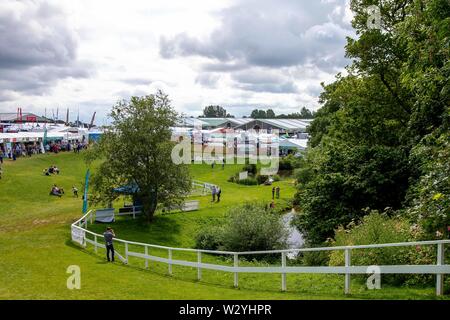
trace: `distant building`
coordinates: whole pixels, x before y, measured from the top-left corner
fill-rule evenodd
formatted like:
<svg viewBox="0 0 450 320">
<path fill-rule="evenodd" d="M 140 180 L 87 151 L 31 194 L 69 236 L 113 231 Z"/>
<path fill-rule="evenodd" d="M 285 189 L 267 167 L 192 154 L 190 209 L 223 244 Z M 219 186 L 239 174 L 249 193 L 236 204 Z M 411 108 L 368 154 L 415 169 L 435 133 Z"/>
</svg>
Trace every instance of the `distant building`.
<svg viewBox="0 0 450 320">
<path fill-rule="evenodd" d="M 20 123 L 31 122 L 40 123 L 53 122 L 52 120 L 32 113 L 23 113 L 21 117 L 16 113 L 0 113 L 0 123 Z"/>
<path fill-rule="evenodd" d="M 261 129 L 269 131 L 274 129 L 279 131 L 281 134 L 298 135 L 306 133 L 306 129 L 309 125 L 311 121 L 310 120 L 296 119 L 264 119 L 242 118 L 180 118 L 177 124 L 180 127 L 194 128 L 194 124 L 202 126 L 202 129 L 209 130 L 220 128 L 240 130 Z"/>
</svg>

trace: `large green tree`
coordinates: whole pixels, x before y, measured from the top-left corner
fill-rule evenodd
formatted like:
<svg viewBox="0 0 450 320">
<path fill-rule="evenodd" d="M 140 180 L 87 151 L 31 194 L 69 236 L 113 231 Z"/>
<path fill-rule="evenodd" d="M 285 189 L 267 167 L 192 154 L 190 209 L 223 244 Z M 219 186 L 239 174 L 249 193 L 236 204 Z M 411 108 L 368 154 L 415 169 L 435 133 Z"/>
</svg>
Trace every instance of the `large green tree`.
<svg viewBox="0 0 450 320">
<path fill-rule="evenodd" d="M 90 199 L 93 203 L 110 203 L 119 196 L 113 189 L 122 186 L 128 186 L 137 193 L 133 194 L 142 201 L 144 213 L 151 222 L 158 204 L 169 206 L 180 203 L 191 187 L 191 181 L 187 165 L 183 164 L 175 165 L 171 158 L 172 150 L 175 142 L 171 141 L 171 131 L 170 127 L 174 126 L 178 115 L 171 106 L 167 95 L 159 91 L 155 94 L 142 97 L 133 97 L 128 101 L 120 101 L 113 107 L 111 112 L 112 124 L 110 128 L 106 130 L 99 143 L 89 150 L 85 158 L 90 165 L 94 159 L 101 162 L 92 177 L 93 194 Z"/>
<path fill-rule="evenodd" d="M 402 210 L 411 206 L 416 218 L 423 215 L 424 208 L 435 210 L 427 216 L 435 217 L 445 211 L 447 215 L 434 224 L 427 220 L 428 233 L 433 227 L 443 231 L 448 220 L 448 210 L 438 211 L 439 206 L 450 199 L 447 186 L 442 182 L 442 154 L 448 154 L 448 144 L 438 143 L 430 145 L 430 141 L 447 139 L 449 130 L 449 78 L 450 1 L 446 0 L 389 0 L 383 1 L 351 0 L 351 8 L 355 14 L 352 23 L 358 38 L 347 40 L 346 55 L 352 62 L 347 68 L 347 75 L 338 74 L 335 82 L 325 86 L 320 98 L 322 106 L 308 130 L 311 136 L 309 150 L 297 175 L 299 182 L 296 200 L 303 211 L 296 222 L 311 242 L 321 242 L 334 234 L 334 229 L 366 214 L 368 208 L 382 210 L 386 207 Z M 378 5 L 381 13 L 381 28 L 370 28 L 368 22 L 370 5 Z M 428 150 L 428 155 L 416 150 Z M 433 201 L 433 194 L 439 194 Z"/>
</svg>

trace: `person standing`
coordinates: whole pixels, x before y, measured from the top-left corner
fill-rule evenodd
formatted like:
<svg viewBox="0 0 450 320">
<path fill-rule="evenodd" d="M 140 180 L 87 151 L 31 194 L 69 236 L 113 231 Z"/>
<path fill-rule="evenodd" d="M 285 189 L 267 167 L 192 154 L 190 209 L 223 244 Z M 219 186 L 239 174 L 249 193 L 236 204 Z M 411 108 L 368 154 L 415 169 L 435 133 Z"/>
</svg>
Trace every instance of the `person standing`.
<svg viewBox="0 0 450 320">
<path fill-rule="evenodd" d="M 106 247 L 106 253 L 108 262 L 112 261 L 113 263 L 114 261 L 114 254 L 113 239 L 115 236 L 115 234 L 112 228 L 111 227 L 107 227 L 106 232 L 103 233 Z M 111 260 L 110 257 L 110 251 L 111 253 Z"/>
<path fill-rule="evenodd" d="M 217 202 L 220 202 L 221 190 L 220 186 L 219 188 L 218 186 L 216 191 L 217 197 Z"/>
<path fill-rule="evenodd" d="M 276 188 L 276 198 L 279 199 L 280 197 L 280 188 L 278 185 Z"/>
<path fill-rule="evenodd" d="M 273 187 L 272 190 L 272 200 L 274 200 L 275 196 L 275 187 Z"/>
<path fill-rule="evenodd" d="M 222 161 L 222 170 L 224 170 L 225 164 L 225 156 Z"/>
<path fill-rule="evenodd" d="M 216 186 L 212 186 L 211 191 L 212 189 L 212 202 L 215 202 L 216 193 L 217 189 L 216 191 Z"/>
</svg>

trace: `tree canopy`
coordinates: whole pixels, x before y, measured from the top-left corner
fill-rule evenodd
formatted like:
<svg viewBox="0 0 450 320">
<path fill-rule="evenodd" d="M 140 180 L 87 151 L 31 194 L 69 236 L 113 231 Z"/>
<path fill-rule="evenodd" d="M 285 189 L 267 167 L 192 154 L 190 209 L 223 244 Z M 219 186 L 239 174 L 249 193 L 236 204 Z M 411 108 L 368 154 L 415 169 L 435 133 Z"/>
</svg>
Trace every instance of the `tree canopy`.
<svg viewBox="0 0 450 320">
<path fill-rule="evenodd" d="M 233 115 L 227 113 L 226 109 L 218 105 L 212 105 L 205 107 L 203 110 L 203 115 L 200 117 L 209 118 L 232 118 L 235 116 L 231 116 Z"/>
<path fill-rule="evenodd" d="M 321 106 L 308 130 L 311 136 L 310 147 L 304 160 L 304 166 L 296 172 L 299 184 L 296 200 L 303 210 L 295 222 L 311 243 L 319 243 L 332 236 L 337 227 L 359 219 L 367 213 L 369 208 L 382 211 L 389 206 L 397 214 L 409 214 L 411 221 L 427 227 L 431 238 L 436 234 L 445 234 L 450 223 L 448 207 L 444 210 L 441 205 L 450 203 L 449 182 L 442 177 L 443 165 L 442 154 L 448 154 L 449 144 L 443 142 L 448 139 L 450 112 L 450 69 L 448 44 L 450 37 L 450 3 L 446 0 L 393 0 L 380 2 L 381 29 L 369 28 L 367 23 L 368 15 L 367 7 L 374 1 L 362 0 L 351 0 L 351 8 L 355 14 L 352 24 L 358 35 L 357 39 L 348 39 L 345 55 L 353 61 L 347 68 L 348 75 L 337 74 L 335 82 L 325 86 L 320 96 Z M 431 212 L 424 216 L 425 208 Z"/>
<path fill-rule="evenodd" d="M 88 164 L 95 160 L 101 161 L 92 178 L 93 195 L 89 198 L 91 202 L 109 204 L 120 195 L 112 189 L 123 186 L 136 186 L 136 193 L 132 196 L 139 199 L 142 203 L 144 212 L 150 222 L 159 203 L 165 206 L 170 206 L 176 203 L 180 203 L 191 187 L 191 181 L 187 165 L 183 164 L 175 165 L 170 157 L 175 142 L 171 141 L 172 133 L 170 127 L 174 126 L 178 115 L 171 106 L 167 95 L 160 91 L 155 94 L 142 97 L 133 97 L 128 101 L 120 101 L 113 107 L 110 115 L 113 121 L 110 129 L 105 132 L 99 143 L 89 150 L 86 156 L 86 160 Z"/>
</svg>

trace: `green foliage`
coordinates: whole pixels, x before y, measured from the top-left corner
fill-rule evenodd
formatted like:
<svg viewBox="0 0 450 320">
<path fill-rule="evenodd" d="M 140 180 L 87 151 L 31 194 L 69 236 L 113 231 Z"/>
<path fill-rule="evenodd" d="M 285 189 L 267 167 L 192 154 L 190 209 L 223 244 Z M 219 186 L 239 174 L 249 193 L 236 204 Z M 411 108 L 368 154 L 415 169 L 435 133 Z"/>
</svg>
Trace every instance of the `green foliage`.
<svg viewBox="0 0 450 320">
<path fill-rule="evenodd" d="M 448 238 L 450 234 L 450 179 L 450 134 L 446 133 L 436 137 L 433 135 L 428 136 L 419 144 L 413 149 L 411 158 L 420 170 L 421 176 L 417 183 L 410 189 L 409 196 L 411 203 L 408 212 L 412 220 L 418 222 L 425 232 L 428 239 L 435 239 Z"/>
<path fill-rule="evenodd" d="M 246 164 L 242 169 L 242 171 L 247 171 L 249 175 L 256 175 L 257 173 L 257 165 L 255 164 Z"/>
<path fill-rule="evenodd" d="M 260 184 L 258 185 L 263 184 L 268 180 L 269 176 L 265 175 L 257 175 L 256 177 L 257 183 Z"/>
<path fill-rule="evenodd" d="M 252 204 L 248 203 L 243 205 L 234 207 L 227 212 L 224 224 L 220 227 L 214 227 L 202 230 L 197 234 L 196 241 L 196 247 L 206 249 L 218 249 L 226 251 L 250 251 L 273 250 L 286 248 L 286 243 L 288 234 L 280 215 L 267 208 L 261 204 Z"/>
<path fill-rule="evenodd" d="M 195 248 L 199 249 L 208 250 L 219 250 L 222 246 L 223 232 L 223 228 L 212 225 L 214 226 L 205 227 L 199 230 L 195 237 Z"/>
<path fill-rule="evenodd" d="M 258 181 L 254 178 L 253 177 L 249 177 L 245 179 L 237 179 L 235 182 L 242 185 L 252 186 L 253 185 L 258 185 Z"/>
<path fill-rule="evenodd" d="M 203 110 L 203 117 L 208 118 L 219 118 L 232 117 L 229 113 L 228 115 L 226 109 L 220 106 L 216 105 L 217 106 L 211 105 L 206 107 Z"/>
<path fill-rule="evenodd" d="M 325 86 L 320 98 L 321 106 L 308 130 L 310 134 L 310 146 L 299 169 L 294 172 L 299 185 L 295 202 L 299 205 L 302 213 L 295 222 L 310 243 L 321 243 L 333 235 L 333 229 L 366 215 L 364 208 L 382 210 L 387 207 L 402 209 L 409 205 L 408 213 L 413 222 L 418 222 L 428 237 L 436 236 L 445 237 L 449 223 L 447 171 L 448 147 L 442 143 L 433 145 L 423 140 L 425 136 L 432 135 L 435 139 L 450 130 L 450 54 L 448 48 L 450 24 L 450 3 L 446 0 L 415 1 L 393 0 L 380 3 L 382 24 L 380 29 L 369 29 L 367 6 L 375 3 L 367 0 L 352 0 L 350 4 L 354 15 L 352 25 L 359 36 L 355 39 L 348 38 L 345 55 L 353 61 L 347 68 L 347 76 L 337 74 L 335 82 Z M 447 134 L 442 140 L 448 140 Z"/>
<path fill-rule="evenodd" d="M 358 223 L 352 222 L 345 228 L 341 226 L 336 230 L 335 239 L 332 243 L 333 246 L 342 246 L 404 242 L 413 241 L 419 236 L 405 218 L 396 217 L 390 218 L 386 215 L 374 211 L 367 215 Z M 353 265 L 374 265 L 431 264 L 435 261 L 434 246 L 427 246 L 419 247 L 409 246 L 407 247 L 393 247 L 353 250 L 351 258 Z M 383 283 L 392 283 L 396 284 L 407 283 L 429 283 L 432 277 L 426 276 L 384 275 L 382 279 Z M 344 255 L 342 250 L 331 252 L 329 264 L 332 266 L 340 266 L 344 265 Z"/>
<path fill-rule="evenodd" d="M 173 109 L 167 96 L 160 91 L 156 94 L 143 97 L 132 97 L 130 101 L 121 101 L 114 106 L 110 115 L 113 121 L 113 129 L 106 130 L 100 142 L 92 147 L 86 154 L 86 161 L 89 165 L 95 159 L 102 161 L 98 169 L 92 176 L 93 193 L 89 200 L 94 204 L 99 203 L 109 203 L 116 199 L 119 195 L 113 192 L 113 188 L 128 185 L 136 185 L 137 192 L 134 196 L 142 201 L 144 212 L 150 221 L 159 203 L 169 207 L 180 203 L 185 195 L 191 189 L 191 181 L 187 165 L 183 164 L 177 165 L 172 161 L 171 154 L 174 144 L 171 140 L 171 128 L 175 123 L 178 115 Z"/>
<path fill-rule="evenodd" d="M 334 149 L 322 148 L 320 153 L 315 153 L 316 159 L 314 165 L 320 166 L 320 171 L 315 172 L 309 179 L 300 180 L 296 203 L 300 205 L 302 213 L 296 217 L 295 224 L 311 243 L 320 243 L 329 237 L 333 237 L 334 229 L 339 225 L 347 225 L 352 219 L 356 219 L 366 214 L 363 209 L 367 207 L 382 210 L 387 207 L 396 209 L 400 208 L 408 186 L 408 170 L 407 155 L 400 149 L 394 149 L 389 147 L 377 146 L 372 147 L 363 145 L 354 147 L 350 149 L 335 146 Z"/>
</svg>

